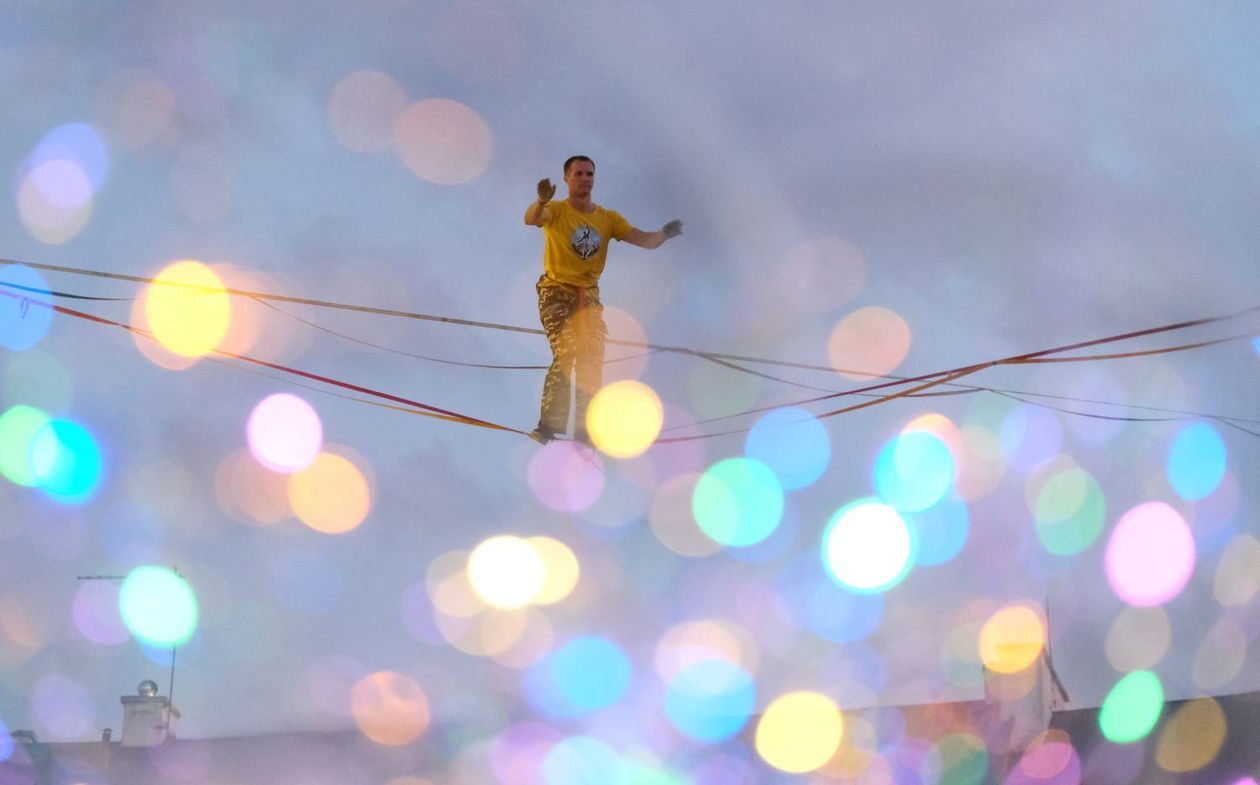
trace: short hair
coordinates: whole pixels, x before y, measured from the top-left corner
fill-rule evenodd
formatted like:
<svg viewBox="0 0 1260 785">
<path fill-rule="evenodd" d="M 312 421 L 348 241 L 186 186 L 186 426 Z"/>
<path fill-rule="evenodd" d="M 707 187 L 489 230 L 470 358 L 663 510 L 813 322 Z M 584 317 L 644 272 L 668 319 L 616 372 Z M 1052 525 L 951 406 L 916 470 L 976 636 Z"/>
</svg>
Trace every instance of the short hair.
<svg viewBox="0 0 1260 785">
<path fill-rule="evenodd" d="M 581 161 L 587 162 L 594 166 L 594 161 L 590 158 L 584 155 L 573 155 L 564 162 L 563 172 L 566 176 L 573 163 Z"/>
</svg>

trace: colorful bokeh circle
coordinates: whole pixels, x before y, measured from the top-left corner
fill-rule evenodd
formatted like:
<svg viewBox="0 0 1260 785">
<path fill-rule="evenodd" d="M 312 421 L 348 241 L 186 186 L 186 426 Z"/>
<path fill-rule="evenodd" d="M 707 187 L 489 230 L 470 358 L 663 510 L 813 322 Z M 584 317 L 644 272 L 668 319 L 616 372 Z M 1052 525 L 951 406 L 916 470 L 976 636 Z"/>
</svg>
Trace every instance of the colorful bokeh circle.
<svg viewBox="0 0 1260 785">
<path fill-rule="evenodd" d="M 604 386 L 592 397 L 586 416 L 586 425 L 592 441 L 603 453 L 619 458 L 631 458 L 644 452 L 655 442 L 663 423 L 663 406 L 657 394 L 648 386 L 635 380 L 624 380 Z"/>
<path fill-rule="evenodd" d="M 185 579 L 170 569 L 156 566 L 141 566 L 132 570 L 124 580 L 119 595 L 119 606 L 122 617 L 131 634 L 144 643 L 153 646 L 178 646 L 187 642 L 196 630 L 199 612 L 195 595 Z"/>
<path fill-rule="evenodd" d="M 874 499 L 860 499 L 845 506 L 832 516 L 822 536 L 822 558 L 829 575 L 848 590 L 863 593 L 883 592 L 900 583 L 908 574 L 913 565 L 916 548 L 914 533 L 895 509 Z"/>
<path fill-rule="evenodd" d="M 784 493 L 778 478 L 764 463 L 746 458 L 729 458 L 710 467 L 698 480 L 692 498 L 692 511 L 699 528 L 711 539 L 725 546 L 746 547 L 760 543 L 772 534 L 779 524 L 784 511 Z"/>
<path fill-rule="evenodd" d="M 1106 574 L 1113 590 L 1120 599 L 1131 605 L 1144 607 L 1164 604 L 1179 595 L 1193 574 L 1196 558 L 1196 548 L 1192 533 L 1187 523 L 1175 509 L 1162 502 L 1149 502 L 1133 508 L 1122 516 L 1112 531 L 1106 550 Z"/>
</svg>

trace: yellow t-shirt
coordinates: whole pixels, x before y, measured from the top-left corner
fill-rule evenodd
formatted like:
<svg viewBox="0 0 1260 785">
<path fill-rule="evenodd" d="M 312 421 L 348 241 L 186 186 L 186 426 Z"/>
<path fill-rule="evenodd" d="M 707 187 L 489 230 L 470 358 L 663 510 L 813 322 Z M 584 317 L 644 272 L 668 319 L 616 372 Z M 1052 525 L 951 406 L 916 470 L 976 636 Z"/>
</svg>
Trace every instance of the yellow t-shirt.
<svg viewBox="0 0 1260 785">
<path fill-rule="evenodd" d="M 634 228 L 619 213 L 596 205 L 592 213 L 582 213 L 565 200 L 557 200 L 546 205 L 551 217 L 543 227 L 545 238 L 544 267 L 547 277 L 563 283 L 586 287 L 596 285 L 605 265 L 610 239 L 623 240 Z"/>
</svg>

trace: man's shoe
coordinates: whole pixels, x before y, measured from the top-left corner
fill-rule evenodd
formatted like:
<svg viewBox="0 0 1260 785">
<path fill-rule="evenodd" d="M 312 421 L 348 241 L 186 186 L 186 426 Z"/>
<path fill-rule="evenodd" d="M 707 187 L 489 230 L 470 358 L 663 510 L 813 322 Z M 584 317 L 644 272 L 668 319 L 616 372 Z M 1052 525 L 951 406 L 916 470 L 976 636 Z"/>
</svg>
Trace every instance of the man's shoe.
<svg viewBox="0 0 1260 785">
<path fill-rule="evenodd" d="M 528 434 L 530 438 L 541 444 L 545 445 L 555 438 L 555 432 L 541 424 Z"/>
</svg>

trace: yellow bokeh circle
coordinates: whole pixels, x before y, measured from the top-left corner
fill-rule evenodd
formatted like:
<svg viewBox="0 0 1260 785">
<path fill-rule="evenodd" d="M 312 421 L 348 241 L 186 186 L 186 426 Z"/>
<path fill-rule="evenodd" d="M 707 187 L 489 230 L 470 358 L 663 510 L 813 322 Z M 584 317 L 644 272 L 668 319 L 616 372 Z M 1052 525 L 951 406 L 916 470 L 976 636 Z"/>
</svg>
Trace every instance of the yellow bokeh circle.
<svg viewBox="0 0 1260 785">
<path fill-rule="evenodd" d="M 1037 660 L 1046 642 L 1046 628 L 1040 615 L 1031 608 L 1023 605 L 1011 605 L 998 610 L 985 623 L 981 630 L 979 643 L 981 660 L 988 669 L 998 673 L 1011 674 L 1025 670 Z"/>
<path fill-rule="evenodd" d="M 755 745 L 758 754 L 770 765 L 785 772 L 800 773 L 816 770 L 828 762 L 840 746 L 844 728 L 843 718 L 836 704 L 826 696 L 808 691 L 797 691 L 780 696 L 767 707 L 756 728 Z"/>
<path fill-rule="evenodd" d="M 499 535 L 481 542 L 469 555 L 467 571 L 469 581 L 477 596 L 491 606 L 503 609 L 521 608 L 534 601 L 544 587 L 546 570 L 542 555 L 531 543 L 520 537 L 509 535 Z"/>
<path fill-rule="evenodd" d="M 371 493 L 367 479 L 355 464 L 343 456 L 329 452 L 323 452 L 305 469 L 289 476 L 288 497 L 293 513 L 310 528 L 329 534 L 341 534 L 355 529 L 367 517 L 371 503 Z"/>
<path fill-rule="evenodd" d="M 230 297 L 218 275 L 206 265 L 193 260 L 184 260 L 167 265 L 147 288 L 144 295 L 144 309 L 147 322 L 155 338 L 170 352 L 187 357 L 201 357 L 213 351 L 226 336 L 231 318 Z"/>
<path fill-rule="evenodd" d="M 663 423 L 663 406 L 655 392 L 645 384 L 632 380 L 623 380 L 603 387 L 592 399 L 586 417 L 589 434 L 595 446 L 608 455 L 620 458 L 631 458 L 643 453 L 652 445 L 659 434 Z"/>
<path fill-rule="evenodd" d="M 351 691 L 351 709 L 356 725 L 365 736 L 378 744 L 386 746 L 405 746 L 421 736 L 430 724 L 430 714 L 428 701 L 422 689 L 415 681 L 404 675 L 389 671 L 379 671 L 363 678 L 354 685 Z"/>
<path fill-rule="evenodd" d="M 532 601 L 536 605 L 547 605 L 559 602 L 567 597 L 575 588 L 580 575 L 580 566 L 576 556 L 567 545 L 551 537 L 537 536 L 526 539 L 539 555 L 544 565 L 544 577 L 542 585 Z"/>
<path fill-rule="evenodd" d="M 1216 758 L 1224 745 L 1228 730 L 1226 717 L 1217 699 L 1208 697 L 1192 700 L 1181 706 L 1164 725 L 1156 750 L 1155 759 L 1160 767 L 1170 772 L 1185 773 L 1196 771 L 1206 766 Z"/>
</svg>

